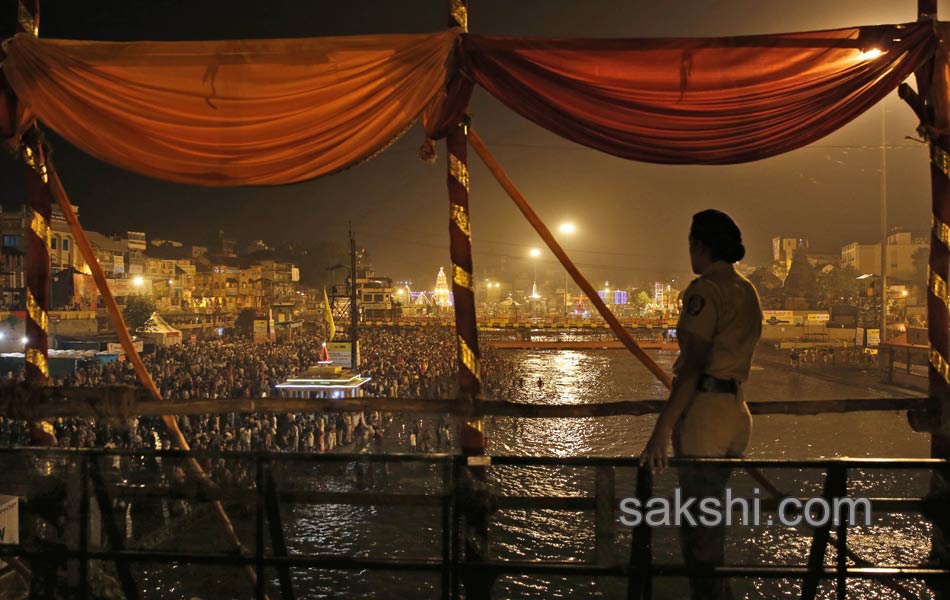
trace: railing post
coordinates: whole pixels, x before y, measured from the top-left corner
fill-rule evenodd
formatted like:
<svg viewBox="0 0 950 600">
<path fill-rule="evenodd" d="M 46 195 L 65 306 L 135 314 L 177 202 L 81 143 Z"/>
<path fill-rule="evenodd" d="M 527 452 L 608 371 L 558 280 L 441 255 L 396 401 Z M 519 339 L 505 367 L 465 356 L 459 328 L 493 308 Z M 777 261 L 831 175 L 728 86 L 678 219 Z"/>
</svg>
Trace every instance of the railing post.
<svg viewBox="0 0 950 600">
<path fill-rule="evenodd" d="M 64 476 L 66 491 L 64 540 L 66 547 L 70 549 L 81 548 L 80 532 L 81 492 L 80 469 L 76 463 L 81 460 L 81 454 L 65 458 Z M 81 584 L 80 561 L 69 559 L 66 564 L 68 587 L 76 590 Z"/>
<path fill-rule="evenodd" d="M 452 508 L 451 537 L 452 587 L 452 600 L 459 600 L 461 597 L 461 578 L 459 570 L 461 551 L 460 517 L 459 500 L 460 463 L 458 458 L 454 458 L 451 462 L 451 504 Z"/>
<path fill-rule="evenodd" d="M 441 580 L 442 598 L 448 600 L 453 597 L 453 579 L 456 575 L 453 558 L 454 552 L 454 522 L 455 518 L 454 511 L 454 488 L 453 465 L 452 459 L 450 458 L 443 464 L 442 477 L 442 495 L 441 510 L 442 532 L 441 549 L 442 557 Z"/>
<path fill-rule="evenodd" d="M 848 558 L 849 556 L 847 542 L 848 521 L 852 516 L 846 504 L 842 504 L 844 512 L 833 516 L 840 519 L 836 531 L 836 569 L 837 573 L 836 584 L 836 592 L 838 600 L 846 600 L 847 593 Z M 845 495 L 847 487 L 847 471 L 846 467 L 842 466 L 840 475 L 843 480 L 844 493 L 841 496 Z"/>
<path fill-rule="evenodd" d="M 114 510 L 106 488 L 105 481 L 101 473 L 98 456 L 89 456 L 89 473 L 98 506 L 102 514 L 103 526 L 106 536 L 112 550 L 120 553 L 125 550 L 124 536 L 120 532 L 116 523 Z M 141 597 L 136 583 L 127 560 L 120 556 L 116 561 L 117 574 L 125 596 L 129 600 L 136 600 Z"/>
<path fill-rule="evenodd" d="M 88 557 L 90 509 L 89 505 L 88 474 L 88 455 L 82 452 L 79 456 L 80 463 L 79 476 L 79 498 L 80 502 L 79 511 L 80 515 L 79 538 L 80 559 L 79 570 L 80 585 L 79 590 L 79 596 L 81 600 L 87 600 L 89 593 L 89 568 Z"/>
<path fill-rule="evenodd" d="M 629 565 L 631 570 L 628 586 L 628 600 L 649 600 L 652 596 L 652 531 L 647 523 L 643 522 L 634 528 L 632 534 L 631 553 Z M 640 502 L 640 507 L 645 507 L 652 494 L 653 480 L 652 473 L 649 467 L 639 466 L 637 470 L 636 496 Z"/>
<path fill-rule="evenodd" d="M 490 547 L 488 530 L 492 500 L 488 489 L 486 468 L 490 461 L 490 457 L 469 453 L 465 453 L 466 464 L 461 467 L 457 488 L 461 501 L 461 511 L 464 522 L 462 541 L 464 545 L 464 559 L 467 564 L 477 564 L 487 562 L 490 558 Z M 477 572 L 466 569 L 463 576 L 467 600 L 489 600 L 496 575 L 485 571 Z"/>
<path fill-rule="evenodd" d="M 607 466 L 596 467 L 595 497 L 596 507 L 596 560 L 599 565 L 606 565 L 611 558 L 615 527 L 614 519 L 615 499 L 615 471 L 613 467 Z"/>
<path fill-rule="evenodd" d="M 256 578 L 255 593 L 257 600 L 265 600 L 264 577 L 263 578 L 264 563 L 264 525 L 265 509 L 264 505 L 265 499 L 264 488 L 266 484 L 263 458 L 259 455 L 255 457 L 256 465 L 256 517 L 255 562 L 255 570 Z"/>
<path fill-rule="evenodd" d="M 282 526 L 282 520 L 280 514 L 280 505 L 276 482 L 274 477 L 272 461 L 268 460 L 265 465 L 266 474 L 265 497 L 265 505 L 271 538 L 273 556 L 286 558 L 288 554 Z M 287 564 L 277 567 L 282 600 L 294 600 L 295 596 L 290 568 Z"/>
<path fill-rule="evenodd" d="M 825 524 L 815 529 L 809 554 L 808 571 L 803 582 L 801 600 L 813 600 L 816 596 L 821 577 L 821 573 L 824 568 L 824 560 L 828 543 L 830 538 L 831 520 L 829 519 Z M 844 465 L 837 463 L 829 467 L 822 497 L 828 502 L 829 510 L 832 505 L 832 497 L 844 497 L 846 493 L 846 469 Z"/>
</svg>

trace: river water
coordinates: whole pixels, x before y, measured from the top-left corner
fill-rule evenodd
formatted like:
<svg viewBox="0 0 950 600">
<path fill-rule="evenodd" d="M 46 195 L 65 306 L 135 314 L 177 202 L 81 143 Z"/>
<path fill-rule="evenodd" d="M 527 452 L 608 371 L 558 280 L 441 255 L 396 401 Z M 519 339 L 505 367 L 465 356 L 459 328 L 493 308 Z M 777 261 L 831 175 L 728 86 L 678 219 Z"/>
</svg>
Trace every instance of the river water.
<svg viewBox="0 0 950 600">
<path fill-rule="evenodd" d="M 285 506 L 283 516 L 290 551 L 368 557 L 438 557 L 442 532 L 438 512 L 429 508 L 332 506 Z M 929 436 L 911 431 L 904 413 L 895 411 L 816 416 L 756 416 L 748 457 L 778 458 L 863 457 L 928 457 Z M 664 397 L 665 389 L 633 358 L 623 351 L 518 351 L 508 351 L 525 384 L 514 401 L 542 403 L 586 403 Z M 555 456 L 627 456 L 639 454 L 650 434 L 656 416 L 573 419 L 493 419 L 487 424 L 492 454 Z M 584 561 L 594 558 L 594 528 L 592 512 L 504 510 L 495 514 L 491 524 L 492 554 L 499 559 L 548 559 Z M 298 598 L 438 598 L 439 574 L 322 571 L 311 569 L 293 573 Z M 868 384 L 869 377 L 842 378 L 803 373 L 776 366 L 756 365 L 744 391 L 748 400 L 790 400 L 871 397 L 896 395 Z M 917 515 L 874 515 L 871 526 L 849 530 L 848 543 L 853 552 L 884 565 L 917 564 L 927 559 L 931 527 Z M 764 565 L 805 564 L 811 538 L 808 529 L 729 527 L 728 560 L 731 564 Z M 497 494 L 592 496 L 594 470 L 553 467 L 491 467 L 491 486 Z M 188 567 L 172 567 L 142 576 L 156 598 L 249 598 L 247 584 L 236 572 Z M 501 577 L 494 586 L 495 598 L 625 598 L 625 582 L 613 579 L 513 577 Z M 926 493 L 928 478 L 924 472 L 852 473 L 848 488 L 850 496 L 918 496 Z M 388 474 L 374 473 L 370 489 L 392 493 L 434 493 L 440 488 L 438 470 L 420 465 L 391 465 Z M 280 484 L 335 491 L 353 491 L 354 480 L 340 468 L 298 467 L 279 472 Z M 792 598 L 801 593 L 798 582 L 757 579 L 734 581 L 735 597 L 751 599 Z M 779 488 L 801 496 L 820 495 L 824 477 L 819 471 L 767 471 Z M 654 530 L 654 561 L 669 564 L 681 561 L 676 530 L 669 527 Z M 878 599 L 900 597 L 878 584 L 851 579 L 848 597 Z M 659 600 L 687 598 L 686 581 L 669 578 L 656 580 L 653 596 Z M 205 549 L 214 524 L 201 525 L 184 535 L 184 545 Z M 613 558 L 624 562 L 629 555 L 630 531 L 617 524 Z M 387 430 L 386 444 L 396 449 L 411 421 L 397 417 Z M 744 473 L 736 472 L 730 483 L 737 495 L 752 497 L 756 484 Z M 617 470 L 618 497 L 633 495 L 633 470 Z M 654 487 L 657 495 L 671 494 L 676 482 L 675 472 L 660 474 Z M 235 517 L 242 537 L 253 540 L 253 511 Z M 912 597 L 933 597 L 921 582 L 907 582 Z M 673 353 L 653 352 L 654 358 L 668 371 L 672 365 Z M 819 597 L 833 598 L 831 582 L 823 584 Z M 827 564 L 833 564 L 834 550 L 829 548 Z"/>
</svg>

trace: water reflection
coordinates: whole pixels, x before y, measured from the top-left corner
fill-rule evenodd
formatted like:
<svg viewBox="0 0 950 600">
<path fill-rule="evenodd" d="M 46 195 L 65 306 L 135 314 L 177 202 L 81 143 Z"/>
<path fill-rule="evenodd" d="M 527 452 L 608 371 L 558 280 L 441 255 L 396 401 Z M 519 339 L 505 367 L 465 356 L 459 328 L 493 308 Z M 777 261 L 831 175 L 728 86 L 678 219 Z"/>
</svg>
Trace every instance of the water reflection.
<svg viewBox="0 0 950 600">
<path fill-rule="evenodd" d="M 911 431 L 902 411 L 804 417 L 780 416 L 756 416 L 749 456 L 784 458 L 811 458 L 843 456 L 928 457 L 929 436 Z M 646 369 L 624 352 L 606 351 L 512 351 L 521 371 L 511 376 L 546 383 L 540 390 L 526 385 L 515 401 L 543 403 L 605 402 L 623 399 L 665 398 L 666 390 Z M 587 419 L 495 419 L 489 431 L 494 453 L 569 456 L 600 455 L 630 456 L 638 454 L 650 436 L 655 416 Z M 582 519 L 545 513 L 508 511 L 498 516 L 493 527 L 499 550 L 513 558 L 561 553 L 562 559 L 581 560 L 590 549 L 591 524 Z M 885 564 L 919 564 L 925 560 L 930 544 L 930 526 L 915 515 L 877 515 L 871 527 L 856 529 L 849 539 L 849 547 L 857 554 Z M 830 380 L 758 365 L 745 388 L 747 400 L 784 400 L 886 396 L 886 392 L 862 384 Z M 806 562 L 812 535 L 807 529 L 776 528 L 733 529 L 729 560 L 737 564 L 790 564 Z M 580 469 L 508 469 L 492 478 L 500 493 L 525 495 L 590 495 L 593 487 L 593 474 Z M 510 577 L 499 582 L 504 598 L 570 597 L 572 593 L 622 598 L 624 586 L 601 583 L 594 586 L 571 580 Z M 926 494 L 928 477 L 922 473 L 852 473 L 848 493 L 881 496 L 906 496 Z M 781 488 L 802 495 L 820 495 L 824 481 L 821 472 L 801 470 L 766 474 Z M 801 592 L 797 583 L 771 580 L 737 581 L 736 592 L 747 598 L 793 597 Z M 680 562 L 676 531 L 656 531 L 654 547 L 659 561 Z M 889 598 L 895 593 L 869 581 L 849 581 L 849 594 L 864 598 Z M 656 589 L 656 598 L 681 598 L 686 593 L 684 581 L 661 580 Z M 730 485 L 751 497 L 754 482 L 744 473 L 736 473 Z M 676 474 L 669 474 L 657 481 L 657 494 L 671 494 Z M 675 356 L 669 353 L 654 353 L 656 361 L 669 371 Z M 629 537 L 619 535 L 616 550 L 619 559 L 629 550 Z M 928 592 L 921 582 L 911 583 L 912 594 L 926 599 Z M 618 474 L 618 484 L 632 494 L 632 472 L 625 478 Z M 834 597 L 834 588 L 824 586 L 818 597 Z M 825 559 L 833 565 L 833 549 Z"/>
<path fill-rule="evenodd" d="M 285 529 L 291 551 L 370 557 L 410 557 L 439 556 L 441 535 L 439 511 L 433 508 L 329 506 L 297 506 L 284 512 Z M 840 456 L 924 457 L 929 455 L 929 436 L 910 431 L 903 413 L 897 411 L 811 417 L 755 416 L 750 457 L 805 458 Z M 510 374 L 512 381 L 525 380 L 513 401 L 543 403 L 588 403 L 641 398 L 664 398 L 666 390 L 649 372 L 625 352 L 609 351 L 511 351 L 518 370 Z M 640 452 L 652 430 L 655 416 L 576 419 L 489 419 L 491 454 L 575 456 L 632 456 Z M 499 559 L 593 560 L 595 542 L 591 512 L 501 510 L 491 522 L 492 553 Z M 439 575 L 299 569 L 294 576 L 300 598 L 433 598 L 439 595 Z M 930 546 L 930 525 L 915 515 L 878 515 L 870 525 L 849 531 L 849 547 L 861 556 L 889 565 L 924 562 Z M 495 493 L 518 496 L 591 496 L 595 470 L 581 467 L 492 467 L 490 484 Z M 777 527 L 731 528 L 728 561 L 751 565 L 803 563 L 808 555 L 812 534 L 806 529 Z M 858 384 L 832 381 L 760 365 L 746 388 L 747 399 L 783 400 L 882 396 L 886 393 Z M 625 582 L 614 579 L 510 576 L 497 580 L 495 598 L 626 598 Z M 926 473 L 886 472 L 852 473 L 848 492 L 873 496 L 915 496 L 927 492 Z M 440 477 L 438 469 L 415 465 L 392 465 L 391 472 L 371 478 L 371 490 L 388 493 L 438 493 Z M 281 485 L 327 491 L 350 491 L 356 488 L 344 468 L 290 469 L 280 474 Z M 821 494 L 824 474 L 813 469 L 765 473 L 782 489 L 804 496 Z M 799 583 L 764 579 L 736 582 L 737 597 L 753 600 L 799 596 Z M 662 527 L 654 531 L 654 550 L 658 562 L 681 562 L 676 529 Z M 895 598 L 894 593 L 870 581 L 850 580 L 849 598 Z M 685 580 L 665 579 L 656 582 L 654 598 L 679 600 L 687 596 Z M 617 525 L 610 555 L 619 562 L 629 559 L 630 531 Z M 616 469 L 617 497 L 634 494 L 634 469 Z M 738 471 L 730 482 L 737 494 L 750 498 L 757 484 L 747 475 Z M 671 494 L 677 474 L 668 472 L 656 480 L 656 495 Z M 909 582 L 913 597 L 931 597 L 922 582 Z M 673 354 L 653 353 L 660 365 L 670 370 Z M 244 538 L 252 539 L 252 519 L 238 525 Z M 823 585 L 819 597 L 834 598 L 834 586 Z M 210 589 L 207 597 L 232 597 L 219 589 Z M 825 562 L 833 565 L 834 551 L 830 548 Z"/>
</svg>

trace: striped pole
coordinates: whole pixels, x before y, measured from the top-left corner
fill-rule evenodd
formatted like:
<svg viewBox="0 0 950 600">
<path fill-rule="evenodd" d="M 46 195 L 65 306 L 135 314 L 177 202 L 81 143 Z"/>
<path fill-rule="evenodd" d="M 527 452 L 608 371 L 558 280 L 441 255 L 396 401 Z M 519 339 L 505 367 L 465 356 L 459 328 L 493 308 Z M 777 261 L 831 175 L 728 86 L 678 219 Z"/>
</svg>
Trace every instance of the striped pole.
<svg viewBox="0 0 950 600">
<path fill-rule="evenodd" d="M 26 294 L 26 346 L 25 350 L 27 381 L 39 385 L 45 384 L 49 378 L 48 357 L 48 340 L 49 320 L 48 316 L 50 277 L 50 260 L 49 249 L 51 209 L 45 151 L 34 125 L 22 151 L 27 165 L 26 176 L 26 187 L 31 216 L 30 228 L 27 235 Z"/>
<path fill-rule="evenodd" d="M 943 42 L 941 47 L 932 60 L 916 74 L 918 89 L 923 102 L 916 107 L 922 129 L 929 130 L 927 137 L 929 142 L 932 202 L 932 231 L 928 266 L 927 319 L 930 350 L 929 363 L 929 397 L 939 401 L 939 407 L 936 411 L 921 414 L 912 412 L 908 415 L 915 429 L 929 431 L 931 435 L 931 458 L 950 458 L 950 353 L 950 300 L 947 281 L 950 276 L 950 137 L 945 133 L 950 125 L 950 106 L 946 100 L 950 91 L 950 67 Z M 950 561 L 950 533 L 937 519 L 932 536 L 932 551 L 939 563 L 945 567 Z M 947 24 L 937 21 L 937 0 L 918 0 L 918 20 L 931 20 L 941 41 L 947 32 Z M 930 496 L 939 504 L 945 503 L 950 496 L 950 483 L 945 473 L 936 469 L 932 474 Z M 950 591 L 945 581 L 934 582 L 934 590 L 940 598 L 945 597 Z"/>
<path fill-rule="evenodd" d="M 930 346 L 929 363 L 929 396 L 940 400 L 941 408 L 930 428 L 932 433 L 932 457 L 944 458 L 950 456 L 950 365 L 950 296 L 948 292 L 948 279 L 950 275 L 950 137 L 945 133 L 950 127 L 950 107 L 946 100 L 950 87 L 950 65 L 944 52 L 937 52 L 930 67 L 918 75 L 918 85 L 929 108 L 929 136 L 932 201 L 932 230 L 928 268 L 928 334 Z M 936 0 L 918 0 L 919 19 L 936 19 Z M 947 24 L 935 20 L 935 26 L 940 28 L 938 34 L 946 32 Z"/>
<path fill-rule="evenodd" d="M 480 361 L 475 306 L 471 225 L 469 209 L 469 177 L 467 156 L 468 116 L 464 115 L 462 122 L 455 125 L 446 138 L 448 175 L 447 179 L 450 204 L 450 248 L 458 361 L 458 372 L 461 400 L 476 401 L 481 398 Z M 460 444 L 462 452 L 470 457 L 468 466 L 462 470 L 457 483 L 467 501 L 461 512 L 464 523 L 463 547 L 466 560 L 474 563 L 489 560 L 488 525 L 491 510 L 487 503 L 488 491 L 486 468 L 472 461 L 483 460 L 476 457 L 485 453 L 487 446 L 483 421 L 479 416 L 467 420 L 461 429 Z M 486 600 L 490 597 L 495 576 L 467 574 L 462 576 L 466 597 L 475 600 Z M 464 33 L 468 31 L 467 0 L 451 0 L 448 27 L 460 27 Z M 457 591 L 458 581 L 446 581 L 447 586 Z"/>
<path fill-rule="evenodd" d="M 477 399 L 481 392 L 479 365 L 480 354 L 478 344 L 475 309 L 471 228 L 469 209 L 469 177 L 467 159 L 467 143 L 468 125 L 467 121 L 456 125 L 447 136 L 448 188 L 450 204 L 450 252 L 452 264 L 452 284 L 456 326 L 460 392 L 464 396 Z M 450 27 L 460 27 L 467 32 L 467 9 L 465 0 L 451 0 L 451 9 L 448 23 Z"/>
<path fill-rule="evenodd" d="M 48 177 L 44 150 L 38 128 L 34 122 L 23 139 L 22 154 L 25 164 L 26 188 L 31 217 L 29 230 L 27 234 L 27 252 L 25 306 L 26 310 L 26 341 L 25 350 L 27 379 L 31 384 L 41 385 L 46 383 L 49 377 L 48 358 L 48 319 L 50 276 L 49 236 L 51 215 L 51 200 L 47 185 Z M 18 0 L 17 32 L 37 36 L 39 31 L 39 0 Z"/>
</svg>

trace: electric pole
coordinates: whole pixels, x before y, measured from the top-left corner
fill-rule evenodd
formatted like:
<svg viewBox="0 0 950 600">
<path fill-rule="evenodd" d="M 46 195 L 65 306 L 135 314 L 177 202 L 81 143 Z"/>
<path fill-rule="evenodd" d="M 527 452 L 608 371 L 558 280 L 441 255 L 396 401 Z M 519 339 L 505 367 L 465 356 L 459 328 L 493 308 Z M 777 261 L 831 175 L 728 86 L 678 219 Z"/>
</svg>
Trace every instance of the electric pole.
<svg viewBox="0 0 950 600">
<path fill-rule="evenodd" d="M 356 286 L 357 274 L 356 242 L 351 222 L 349 228 L 350 252 L 351 264 L 350 283 L 350 308 L 351 330 L 351 368 L 355 373 L 358 367 L 358 325 L 359 313 L 357 303 L 357 290 Z"/>
</svg>

